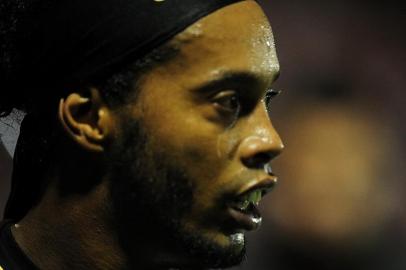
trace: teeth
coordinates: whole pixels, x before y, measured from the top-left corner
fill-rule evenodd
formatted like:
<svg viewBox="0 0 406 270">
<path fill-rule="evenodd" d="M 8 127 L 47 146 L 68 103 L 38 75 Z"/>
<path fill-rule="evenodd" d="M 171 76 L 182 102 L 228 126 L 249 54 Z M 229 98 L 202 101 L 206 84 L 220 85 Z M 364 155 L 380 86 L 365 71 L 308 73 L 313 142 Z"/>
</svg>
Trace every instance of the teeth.
<svg viewBox="0 0 406 270">
<path fill-rule="evenodd" d="M 250 203 L 248 199 L 243 199 L 239 201 L 238 201 L 236 205 L 237 208 L 242 211 L 247 210 L 248 207 Z"/>
<path fill-rule="evenodd" d="M 247 210 L 248 206 L 251 204 L 258 205 L 262 197 L 262 191 L 260 190 L 255 190 L 241 197 L 238 201 L 236 205 L 237 208 L 242 211 Z"/>
<path fill-rule="evenodd" d="M 262 197 L 262 192 L 259 190 L 255 190 L 257 191 L 252 192 L 250 196 L 250 201 L 256 205 L 258 205 Z"/>
</svg>

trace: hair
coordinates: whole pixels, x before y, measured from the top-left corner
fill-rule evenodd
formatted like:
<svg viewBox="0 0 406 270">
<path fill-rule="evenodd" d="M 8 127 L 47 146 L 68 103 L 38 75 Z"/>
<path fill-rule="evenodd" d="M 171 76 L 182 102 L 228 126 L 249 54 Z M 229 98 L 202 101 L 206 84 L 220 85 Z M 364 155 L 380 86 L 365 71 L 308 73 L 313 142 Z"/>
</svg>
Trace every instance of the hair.
<svg viewBox="0 0 406 270">
<path fill-rule="evenodd" d="M 21 33 L 18 33 L 18 24 L 19 20 L 29 18 L 29 13 L 37 13 L 52 0 L 0 0 L 0 118 L 7 116 L 15 109 L 29 113 L 37 111 L 41 108 L 47 108 L 50 101 L 54 100 L 73 88 L 77 90 L 93 86 L 99 89 L 106 102 L 110 105 L 118 105 L 128 100 L 128 95 L 133 94 L 137 87 L 137 82 L 144 73 L 155 65 L 159 63 L 167 60 L 177 52 L 177 47 L 173 45 L 169 42 L 153 50 L 143 57 L 135 60 L 128 65 L 120 67 L 109 74 L 102 74 L 102 76 L 85 79 L 81 81 L 73 82 L 69 85 L 60 85 L 58 90 L 53 87 L 47 90 L 46 77 L 43 81 L 41 94 L 30 89 L 17 89 L 8 83 L 9 78 L 20 80 L 18 72 L 20 66 L 24 66 L 24 60 L 15 45 L 16 37 L 21 37 Z M 39 99 L 34 97 L 39 95 Z"/>
<path fill-rule="evenodd" d="M 45 172 L 48 168 L 51 154 L 56 135 L 56 111 L 58 100 L 70 90 L 85 90 L 91 87 L 96 87 L 100 92 L 106 103 L 112 107 L 117 107 L 135 99 L 139 91 L 138 86 L 142 75 L 155 65 L 172 57 L 179 50 L 169 42 L 155 49 L 144 57 L 136 60 L 116 71 L 98 78 L 93 78 L 74 83 L 67 88 L 66 85 L 56 88 L 49 89 L 44 78 L 41 94 L 26 88 L 16 88 L 8 82 L 10 78 L 25 79 L 19 78 L 18 67 L 25 64 L 14 43 L 18 32 L 17 26 L 19 19 L 28 12 L 34 12 L 37 5 L 44 5 L 48 0 L 0 0 L 0 119 L 10 115 L 14 109 L 24 112 L 26 115 L 22 123 L 14 157 L 14 167 L 12 179 L 12 190 L 5 214 L 5 218 L 16 220 L 21 219 L 35 203 L 39 201 L 45 185 L 43 182 L 35 183 L 24 181 L 24 179 L 35 179 L 40 182 Z"/>
</svg>

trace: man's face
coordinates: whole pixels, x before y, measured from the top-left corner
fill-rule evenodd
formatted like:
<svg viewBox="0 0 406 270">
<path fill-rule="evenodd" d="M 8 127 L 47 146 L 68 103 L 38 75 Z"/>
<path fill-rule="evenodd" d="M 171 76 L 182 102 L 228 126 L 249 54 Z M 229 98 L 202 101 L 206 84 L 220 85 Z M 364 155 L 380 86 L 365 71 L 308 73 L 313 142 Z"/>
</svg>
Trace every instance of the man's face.
<svg viewBox="0 0 406 270">
<path fill-rule="evenodd" d="M 255 229 L 260 221 L 255 205 L 264 190 L 270 188 L 276 179 L 263 168 L 283 149 L 281 140 L 270 122 L 267 103 L 272 82 L 276 79 L 279 69 L 271 28 L 260 7 L 253 1 L 243 1 L 220 10 L 201 20 L 176 37 L 173 42 L 179 46 L 179 53 L 172 59 L 154 68 L 144 76 L 139 86 L 141 90 L 135 101 L 124 108 L 118 115 L 121 128 L 115 147 L 112 188 L 113 198 L 123 226 L 129 230 L 126 241 L 131 242 L 131 229 L 145 221 L 153 228 L 161 240 L 170 242 L 168 249 L 179 250 L 205 264 L 213 266 L 226 266 L 239 263 L 244 255 L 244 231 Z M 140 232 L 133 232 L 134 237 Z"/>
</svg>

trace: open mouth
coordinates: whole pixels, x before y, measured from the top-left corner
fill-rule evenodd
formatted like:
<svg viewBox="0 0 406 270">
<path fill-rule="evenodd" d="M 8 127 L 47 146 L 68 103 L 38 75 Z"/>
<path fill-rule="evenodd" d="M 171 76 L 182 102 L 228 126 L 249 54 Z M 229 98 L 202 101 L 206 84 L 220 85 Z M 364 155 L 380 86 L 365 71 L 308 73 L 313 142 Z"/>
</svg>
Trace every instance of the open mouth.
<svg viewBox="0 0 406 270">
<path fill-rule="evenodd" d="M 228 212 L 235 222 L 240 229 L 248 230 L 249 231 L 257 229 L 262 223 L 262 217 L 258 209 L 258 206 L 262 198 L 273 188 L 275 184 L 274 180 L 270 181 L 264 181 L 262 184 L 252 187 L 247 191 L 238 196 L 232 201 L 228 205 Z"/>
<path fill-rule="evenodd" d="M 256 190 L 249 192 L 244 195 L 239 197 L 234 203 L 233 207 L 238 210 L 242 212 L 247 212 L 250 207 L 254 206 L 258 206 L 260 201 L 265 193 L 265 191 L 261 190 Z"/>
</svg>

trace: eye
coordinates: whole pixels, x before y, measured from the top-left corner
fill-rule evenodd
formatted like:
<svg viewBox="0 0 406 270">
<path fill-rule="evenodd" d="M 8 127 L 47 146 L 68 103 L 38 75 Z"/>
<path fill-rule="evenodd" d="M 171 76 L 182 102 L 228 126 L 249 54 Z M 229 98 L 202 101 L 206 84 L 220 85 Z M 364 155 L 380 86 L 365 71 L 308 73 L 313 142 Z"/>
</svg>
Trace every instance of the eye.
<svg viewBox="0 0 406 270">
<path fill-rule="evenodd" d="M 215 107 L 221 112 L 235 115 L 237 117 L 241 109 L 241 105 L 240 98 L 237 92 L 236 92 L 232 90 L 226 90 L 228 91 L 223 91 L 215 95 L 212 99 L 212 101 Z"/>
</svg>

